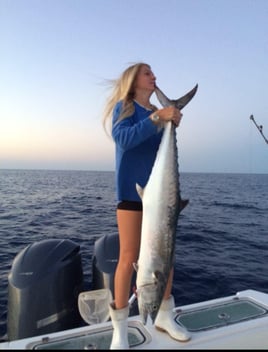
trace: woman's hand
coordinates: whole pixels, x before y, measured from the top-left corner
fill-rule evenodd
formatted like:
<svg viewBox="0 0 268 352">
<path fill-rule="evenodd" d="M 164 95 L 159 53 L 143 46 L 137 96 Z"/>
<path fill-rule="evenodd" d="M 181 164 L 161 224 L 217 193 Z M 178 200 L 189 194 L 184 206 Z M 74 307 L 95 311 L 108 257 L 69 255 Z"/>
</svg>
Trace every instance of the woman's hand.
<svg viewBox="0 0 268 352">
<path fill-rule="evenodd" d="M 152 119 L 153 121 L 157 121 L 153 116 L 158 116 L 158 120 L 159 122 L 163 121 L 162 122 L 172 121 L 178 128 L 180 122 L 183 115 L 180 111 L 180 110 L 172 106 L 168 106 L 168 107 L 163 108 L 156 111 L 152 114 Z"/>
</svg>

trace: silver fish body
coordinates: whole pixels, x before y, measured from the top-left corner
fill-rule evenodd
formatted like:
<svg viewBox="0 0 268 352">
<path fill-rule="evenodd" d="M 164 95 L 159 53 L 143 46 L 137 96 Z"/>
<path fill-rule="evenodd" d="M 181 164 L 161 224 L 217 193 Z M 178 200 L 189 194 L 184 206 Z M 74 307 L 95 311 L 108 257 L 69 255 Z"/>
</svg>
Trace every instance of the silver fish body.
<svg viewBox="0 0 268 352">
<path fill-rule="evenodd" d="M 135 185 L 142 200 L 143 208 L 143 215 L 141 235 L 141 241 L 138 262 L 135 266 L 137 272 L 136 283 L 139 311 L 143 324 L 147 323 L 148 313 L 154 322 L 160 307 L 166 287 L 170 271 L 174 263 L 174 256 L 177 224 L 180 210 L 180 192 L 177 143 L 175 125 L 171 122 L 167 122 L 164 127 L 162 138 L 152 170 L 146 186 L 142 189 L 139 185 Z M 156 87 L 155 91 L 160 102 L 163 106 L 174 105 L 181 109 L 191 100 L 197 89 L 197 85 L 194 89 L 180 99 L 171 101 Z"/>
</svg>

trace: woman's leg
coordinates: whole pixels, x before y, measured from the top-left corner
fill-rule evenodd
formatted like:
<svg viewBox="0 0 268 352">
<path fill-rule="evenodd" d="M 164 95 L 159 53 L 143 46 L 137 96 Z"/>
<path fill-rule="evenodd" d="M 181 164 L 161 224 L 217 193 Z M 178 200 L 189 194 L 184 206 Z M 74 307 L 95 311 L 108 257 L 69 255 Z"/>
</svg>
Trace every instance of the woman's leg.
<svg viewBox="0 0 268 352">
<path fill-rule="evenodd" d="M 141 233 L 142 215 L 142 211 L 117 209 L 117 219 L 119 235 L 120 251 L 118 264 L 116 269 L 114 285 L 114 291 L 115 309 L 121 309 L 127 306 L 129 298 L 130 292 L 130 288 L 133 272 L 134 270 L 133 263 L 137 261 L 139 253 L 140 245 Z"/>
<path fill-rule="evenodd" d="M 119 255 L 119 259 L 116 270 L 114 282 L 114 302 L 111 303 L 110 308 L 110 314 L 114 330 L 112 339 L 110 349 L 129 349 L 128 334 L 128 325 L 127 320 L 129 312 L 129 306 L 128 302 L 130 293 L 130 286 L 134 269 L 133 264 L 138 259 L 141 233 L 142 211 L 136 210 L 117 209 L 117 218 L 119 234 L 119 242 L 120 246 Z"/>
<path fill-rule="evenodd" d="M 164 298 L 162 299 L 168 299 L 170 297 L 172 289 L 173 283 L 174 269 L 173 266 L 170 272 L 166 288 L 164 295 Z"/>
</svg>

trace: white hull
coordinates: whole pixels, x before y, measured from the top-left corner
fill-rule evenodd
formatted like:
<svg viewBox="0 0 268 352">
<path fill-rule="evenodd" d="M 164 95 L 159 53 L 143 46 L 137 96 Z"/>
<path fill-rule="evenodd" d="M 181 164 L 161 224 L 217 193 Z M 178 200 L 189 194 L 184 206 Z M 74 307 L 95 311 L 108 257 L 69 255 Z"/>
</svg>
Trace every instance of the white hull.
<svg viewBox="0 0 268 352">
<path fill-rule="evenodd" d="M 139 316 L 129 317 L 129 341 L 132 349 L 208 349 L 268 349 L 268 294 L 252 290 L 247 290 L 239 292 L 235 295 L 197 303 L 176 308 L 174 318 L 191 330 L 192 336 L 191 340 L 187 342 L 181 342 L 171 339 L 168 334 L 156 330 L 149 318 L 145 326 L 142 324 Z M 0 348 L 4 350 L 15 349 L 109 349 L 112 333 L 111 321 L 107 322 L 63 331 L 29 338 L 1 343 Z"/>
</svg>

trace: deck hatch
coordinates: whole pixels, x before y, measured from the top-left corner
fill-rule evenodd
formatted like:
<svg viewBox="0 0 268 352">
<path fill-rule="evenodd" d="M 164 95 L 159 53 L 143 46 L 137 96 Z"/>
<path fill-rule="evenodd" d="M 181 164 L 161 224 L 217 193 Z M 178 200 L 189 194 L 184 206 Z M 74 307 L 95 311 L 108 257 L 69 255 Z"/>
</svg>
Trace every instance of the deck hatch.
<svg viewBox="0 0 268 352">
<path fill-rule="evenodd" d="M 88 331 L 90 332 L 83 332 L 71 334 L 66 333 L 66 336 L 56 337 L 43 337 L 42 340 L 36 341 L 28 345 L 26 349 L 45 350 L 57 349 L 61 350 L 69 350 L 98 349 L 102 350 L 109 349 L 111 344 L 113 329 L 110 325 L 107 327 L 98 328 Z M 130 347 L 135 347 L 144 343 L 151 341 L 151 337 L 140 322 L 136 321 L 130 321 L 128 327 L 128 338 Z"/>
<path fill-rule="evenodd" d="M 200 309 L 196 309 L 186 312 L 182 312 L 178 314 L 175 318 L 176 322 L 186 327 L 190 331 L 200 331 L 219 327 L 237 323 L 248 320 L 256 318 L 267 314 L 267 310 L 262 307 L 254 302 L 248 300 L 244 300 L 234 300 L 230 302 L 207 306 Z"/>
</svg>

